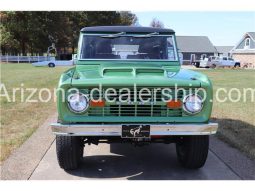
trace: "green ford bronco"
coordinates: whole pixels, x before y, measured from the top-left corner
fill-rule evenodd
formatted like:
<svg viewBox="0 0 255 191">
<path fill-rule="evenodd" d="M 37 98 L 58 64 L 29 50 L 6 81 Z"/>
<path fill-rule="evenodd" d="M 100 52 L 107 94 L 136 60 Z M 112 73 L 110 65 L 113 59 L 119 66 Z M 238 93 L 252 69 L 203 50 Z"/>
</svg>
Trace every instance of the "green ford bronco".
<svg viewBox="0 0 255 191">
<path fill-rule="evenodd" d="M 75 66 L 62 74 L 58 86 L 57 96 L 58 122 L 50 125 L 56 137 L 56 146 L 58 162 L 61 168 L 68 170 L 77 168 L 82 161 L 85 144 L 114 143 L 130 143 L 136 145 L 146 145 L 150 143 L 176 143 L 177 158 L 181 165 L 187 168 L 199 168 L 204 165 L 207 157 L 209 144 L 209 135 L 216 133 L 219 124 L 209 122 L 212 109 L 212 85 L 209 79 L 203 74 L 193 71 L 181 69 L 176 43 L 175 32 L 170 29 L 143 27 L 119 26 L 102 26 L 98 27 L 86 27 L 81 30 L 78 46 L 78 52 L 75 62 Z"/>
</svg>

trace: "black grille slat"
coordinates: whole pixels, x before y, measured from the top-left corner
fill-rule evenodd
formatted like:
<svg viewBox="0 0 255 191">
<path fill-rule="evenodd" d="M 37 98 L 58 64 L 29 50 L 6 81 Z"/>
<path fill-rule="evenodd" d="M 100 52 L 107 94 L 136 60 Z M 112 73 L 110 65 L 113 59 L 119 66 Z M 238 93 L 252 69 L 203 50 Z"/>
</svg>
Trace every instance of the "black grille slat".
<svg viewBox="0 0 255 191">
<path fill-rule="evenodd" d="M 150 102 L 148 102 L 142 103 L 137 94 L 137 98 L 136 103 L 134 99 L 135 95 L 134 97 L 135 90 L 131 89 L 130 90 L 131 95 L 130 96 L 131 100 L 128 102 L 120 103 L 120 99 L 116 99 L 116 102 L 106 102 L 106 104 L 104 108 L 92 107 L 89 108 L 88 113 L 87 111 L 88 116 L 120 116 L 139 117 L 143 116 L 150 117 L 175 117 L 182 116 L 183 112 L 182 113 L 182 108 L 175 109 L 171 109 L 167 108 L 166 103 L 162 102 L 162 98 L 164 97 L 160 90 L 157 90 L 156 94 L 151 89 L 155 89 L 151 87 L 147 88 L 152 91 L 152 95 L 150 96 L 146 96 L 146 95 L 142 97 L 143 99 L 147 100 L 147 98 L 151 98 Z M 128 91 L 122 91 L 122 93 L 121 94 L 118 87 L 116 90 L 118 95 L 110 97 L 113 98 L 117 98 L 121 95 L 125 95 Z M 183 95 L 183 91 L 178 91 L 177 99 L 182 101 Z M 99 92 L 95 91 L 94 96 L 93 94 L 94 99 L 100 98 L 99 97 Z M 105 89 L 107 88 L 103 88 L 101 94 L 104 98 Z M 173 92 L 171 94 L 173 99 L 175 99 L 175 91 L 171 91 Z M 88 89 L 87 92 L 89 95 L 92 89 Z M 140 86 L 138 89 L 137 87 L 137 92 L 142 89 Z M 124 96 L 121 97 L 124 98 Z"/>
</svg>

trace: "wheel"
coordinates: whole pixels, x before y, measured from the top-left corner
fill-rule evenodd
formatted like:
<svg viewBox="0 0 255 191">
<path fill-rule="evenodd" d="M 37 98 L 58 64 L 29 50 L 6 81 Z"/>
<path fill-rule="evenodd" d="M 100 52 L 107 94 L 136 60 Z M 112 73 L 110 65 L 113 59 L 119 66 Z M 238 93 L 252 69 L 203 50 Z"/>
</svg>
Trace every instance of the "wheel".
<svg viewBox="0 0 255 191">
<path fill-rule="evenodd" d="M 206 161 L 208 153 L 209 145 L 209 136 L 207 135 L 199 135 L 197 136 L 186 136 L 182 137 L 177 141 L 176 146 L 177 159 L 182 166 L 186 168 L 195 169 L 203 167 Z"/>
<path fill-rule="evenodd" d="M 217 65 L 213 64 L 212 63 L 211 68 L 215 69 L 217 67 L 215 66 Z"/>
<path fill-rule="evenodd" d="M 71 170 L 76 169 L 79 165 L 83 156 L 83 148 L 84 150 L 83 140 L 81 137 L 63 136 L 56 136 L 56 147 L 57 159 L 60 167 L 64 169 L 65 170 Z"/>
<path fill-rule="evenodd" d="M 238 63 L 235 63 L 234 67 L 237 68 L 235 67 L 240 67 L 240 63 L 236 62 Z"/>
<path fill-rule="evenodd" d="M 55 64 L 53 63 L 49 63 L 48 66 L 51 67 L 55 67 Z"/>
<path fill-rule="evenodd" d="M 200 67 L 200 63 L 196 62 L 198 63 L 195 63 L 196 68 L 199 68 Z"/>
</svg>

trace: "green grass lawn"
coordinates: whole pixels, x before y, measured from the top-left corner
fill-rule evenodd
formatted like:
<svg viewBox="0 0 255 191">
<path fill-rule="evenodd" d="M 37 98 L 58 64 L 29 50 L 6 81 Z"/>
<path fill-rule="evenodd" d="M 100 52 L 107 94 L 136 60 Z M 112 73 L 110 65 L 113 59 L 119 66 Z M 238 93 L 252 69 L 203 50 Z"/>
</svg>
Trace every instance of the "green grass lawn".
<svg viewBox="0 0 255 191">
<path fill-rule="evenodd" d="M 52 100 L 47 103 L 27 103 L 21 102 L 21 95 L 20 91 L 17 91 L 16 96 L 17 102 L 7 102 L 7 99 L 1 97 L 0 102 L 1 106 L 0 110 L 1 122 L 1 136 L 0 147 L 1 155 L 0 162 L 6 159 L 14 149 L 20 146 L 42 123 L 46 120 L 48 116 L 56 111 L 56 105 Z M 30 64 L 0 64 L 1 74 L 1 83 L 5 84 L 6 89 L 10 94 L 13 87 L 17 88 L 21 88 L 21 83 L 23 83 L 25 88 L 35 88 L 33 87 L 42 88 L 49 88 L 53 90 L 57 85 L 60 76 L 62 72 L 68 69 L 68 67 L 57 67 L 53 68 L 43 67 L 35 67 Z M 26 98 L 31 92 L 26 92 L 24 97 Z M 43 94 L 43 98 L 47 98 L 47 94 Z M 34 97 L 38 97 L 38 93 Z"/>
<path fill-rule="evenodd" d="M 1 139 L 0 143 L 1 157 L 0 162 L 5 160 L 15 148 L 19 147 L 47 118 L 48 116 L 56 111 L 56 105 L 53 101 L 46 103 L 23 103 L 20 101 L 14 103 L 10 103 L 2 97 L 0 101 L 1 105 L 0 113 L 1 119 Z M 213 113 L 212 116 L 213 120 L 218 121 L 220 125 L 218 135 L 225 140 L 255 158 L 255 116 L 254 112 L 255 108 L 255 103 L 250 101 L 243 103 L 245 102 L 230 103 L 232 102 L 221 103 L 214 101 Z M 57 86 L 58 80 L 62 72 L 68 69 L 68 67 L 58 67 L 54 68 L 42 67 L 34 67 L 30 64 L 0 64 L 1 70 L 1 83 L 4 83 L 9 93 L 12 87 L 20 88 L 22 82 L 26 88 L 33 87 L 42 88 L 46 87 L 52 89 Z M 201 72 L 209 76 L 213 83 L 215 92 L 217 88 L 222 88 L 224 87 L 228 89 L 233 88 L 255 88 L 255 70 L 250 70 L 215 69 L 217 70 L 198 70 Z M 17 92 L 17 99 L 21 100 L 20 92 Z"/>
<path fill-rule="evenodd" d="M 255 97 L 255 70 L 247 70 L 239 69 L 241 70 L 227 69 L 220 69 L 214 70 L 211 69 L 207 70 L 198 70 L 207 75 L 212 80 L 214 91 L 214 103 L 212 115 L 213 120 L 219 122 L 219 129 L 217 135 L 224 140 L 234 146 L 247 153 L 250 157 L 255 159 L 255 102 L 252 103 L 252 93 L 247 93 L 247 102 L 242 101 L 234 103 L 229 101 L 222 103 L 216 101 L 215 96 L 216 90 L 220 88 L 226 88 L 228 91 L 232 88 L 236 88 L 242 90 L 245 88 L 252 88 L 254 97 L 253 100 L 254 101 Z M 233 91 L 232 98 L 235 99 L 239 96 L 237 93 Z M 227 93 L 219 94 L 220 99 L 224 99 L 225 94 Z"/>
</svg>

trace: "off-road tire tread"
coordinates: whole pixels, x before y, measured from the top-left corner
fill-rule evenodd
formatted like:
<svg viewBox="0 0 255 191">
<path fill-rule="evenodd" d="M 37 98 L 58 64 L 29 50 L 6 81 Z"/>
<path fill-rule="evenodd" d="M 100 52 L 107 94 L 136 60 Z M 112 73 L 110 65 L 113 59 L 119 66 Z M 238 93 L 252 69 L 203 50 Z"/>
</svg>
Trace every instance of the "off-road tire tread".
<svg viewBox="0 0 255 191">
<path fill-rule="evenodd" d="M 209 145 L 209 136 L 207 135 L 201 135 L 197 136 L 190 136 L 184 137 L 183 144 L 185 144 L 185 147 L 187 147 L 187 152 L 185 157 L 183 158 L 178 154 L 178 150 L 177 153 L 177 157 L 182 166 L 187 167 L 185 168 L 195 169 L 203 167 L 206 161 L 208 155 Z M 178 147 L 178 145 L 175 146 Z"/>
<path fill-rule="evenodd" d="M 82 140 L 80 137 L 64 136 L 56 136 L 56 145 L 57 159 L 60 167 L 66 170 L 72 170 L 78 168 L 79 165 L 81 161 L 81 159 L 83 155 L 83 149 Z"/>
<path fill-rule="evenodd" d="M 235 63 L 234 67 L 237 68 L 235 67 L 240 67 L 240 63 Z"/>
</svg>

